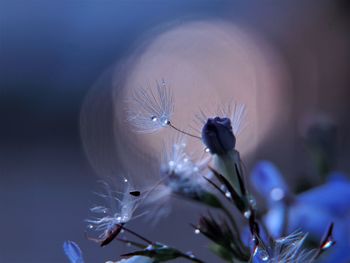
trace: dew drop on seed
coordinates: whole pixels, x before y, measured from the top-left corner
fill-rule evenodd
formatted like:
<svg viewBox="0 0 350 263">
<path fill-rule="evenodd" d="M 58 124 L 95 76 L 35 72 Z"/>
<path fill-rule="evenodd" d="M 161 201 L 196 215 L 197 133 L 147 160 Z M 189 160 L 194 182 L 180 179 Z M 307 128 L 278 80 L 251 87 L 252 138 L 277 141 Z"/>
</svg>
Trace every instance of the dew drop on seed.
<svg viewBox="0 0 350 263">
<path fill-rule="evenodd" d="M 196 234 L 200 234 L 200 230 L 199 229 L 195 229 L 194 232 Z"/>
<path fill-rule="evenodd" d="M 226 192 L 225 195 L 227 198 L 231 198 L 231 193 L 230 192 Z"/>
<path fill-rule="evenodd" d="M 209 148 L 205 148 L 204 150 L 207 154 L 208 152 L 209 154 L 210 150 Z"/>
</svg>

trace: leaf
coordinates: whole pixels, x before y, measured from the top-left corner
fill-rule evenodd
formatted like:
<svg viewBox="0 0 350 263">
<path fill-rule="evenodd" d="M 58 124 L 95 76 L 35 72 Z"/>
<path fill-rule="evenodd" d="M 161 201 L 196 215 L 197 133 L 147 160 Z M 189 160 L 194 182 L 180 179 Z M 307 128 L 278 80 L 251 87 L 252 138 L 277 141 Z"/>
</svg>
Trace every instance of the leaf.
<svg viewBox="0 0 350 263">
<path fill-rule="evenodd" d="M 243 260 L 247 260 L 249 257 L 249 251 L 241 241 L 240 236 L 234 235 L 226 221 L 223 218 L 219 221 L 215 219 L 210 215 L 207 217 L 202 216 L 199 221 L 198 226 L 194 228 L 199 229 L 202 234 L 219 246 L 225 249 L 225 251 L 230 253 L 232 258 Z"/>
<path fill-rule="evenodd" d="M 213 244 L 210 244 L 209 249 L 215 254 L 224 260 L 228 262 L 232 262 L 233 260 L 232 253 L 222 246 L 215 243 L 211 243 Z"/>
<path fill-rule="evenodd" d="M 242 213 L 243 213 L 248 210 L 249 207 L 248 206 L 246 201 L 242 199 L 242 198 L 236 191 L 227 179 L 213 168 L 209 166 L 209 168 L 220 182 L 225 185 L 225 186 L 231 195 L 231 197 L 238 210 Z"/>
</svg>

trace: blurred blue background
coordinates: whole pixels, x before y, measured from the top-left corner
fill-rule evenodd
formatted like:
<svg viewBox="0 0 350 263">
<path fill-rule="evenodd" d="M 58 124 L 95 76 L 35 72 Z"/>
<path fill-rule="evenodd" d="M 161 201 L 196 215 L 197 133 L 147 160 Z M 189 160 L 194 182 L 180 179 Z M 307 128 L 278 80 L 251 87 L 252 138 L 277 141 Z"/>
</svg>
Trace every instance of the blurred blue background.
<svg viewBox="0 0 350 263">
<path fill-rule="evenodd" d="M 204 0 L 82 1 L 35 1 L 1 0 L 0 5 L 0 197 L 1 217 L 0 262 L 16 263 L 21 262 L 66 262 L 62 249 L 63 241 L 69 239 L 79 242 L 88 262 L 98 262 L 117 257 L 123 250 L 122 246 L 113 245 L 105 249 L 101 249 L 84 238 L 85 225 L 84 220 L 92 203 L 92 194 L 98 178 L 86 158 L 80 138 L 79 117 L 81 106 L 88 91 L 105 70 L 129 55 L 138 44 L 141 36 L 164 23 L 216 18 L 243 24 L 260 33 L 283 57 L 291 77 L 291 84 L 287 93 L 294 109 L 287 116 L 290 126 L 276 126 L 274 133 L 261 142 L 254 155 L 248 161 L 249 166 L 261 158 L 272 160 L 279 165 L 290 179 L 295 173 L 302 177 L 309 167 L 305 159 L 306 153 L 298 133 L 298 118 L 308 105 L 305 96 L 316 98 L 315 110 L 332 113 L 340 132 L 334 168 L 349 171 L 349 139 L 346 135 L 349 130 L 348 115 L 350 111 L 348 102 L 350 78 L 348 71 L 350 64 L 349 4 L 346 0 L 326 1 L 208 1 Z M 193 230 L 186 224 L 197 220 L 197 215 L 192 212 L 193 206 L 189 206 L 178 213 L 173 213 L 170 220 L 161 221 L 154 235 L 154 228 L 148 228 L 146 223 L 134 227 L 149 237 L 156 237 L 161 241 L 166 241 L 185 249 L 189 247 L 200 255 L 204 255 L 205 240 L 195 236 L 187 238 L 187 232 Z M 319 72 L 316 87 L 311 90 L 308 85 L 313 76 L 299 69 L 307 54 L 305 47 L 313 50 Z M 174 225 L 183 231 L 175 236 L 168 235 L 170 222 L 186 222 Z"/>
</svg>

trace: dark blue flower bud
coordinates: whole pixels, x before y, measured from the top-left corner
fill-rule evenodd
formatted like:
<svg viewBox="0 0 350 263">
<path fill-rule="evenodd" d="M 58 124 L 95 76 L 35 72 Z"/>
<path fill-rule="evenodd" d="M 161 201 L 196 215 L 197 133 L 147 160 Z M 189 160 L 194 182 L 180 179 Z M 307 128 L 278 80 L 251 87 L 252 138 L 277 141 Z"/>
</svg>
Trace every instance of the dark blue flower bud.
<svg viewBox="0 0 350 263">
<path fill-rule="evenodd" d="M 229 118 L 224 118 L 217 117 L 213 118 L 209 118 L 204 126 L 202 130 L 202 139 L 204 143 L 208 148 L 212 154 L 224 154 L 231 150 L 235 148 L 236 140 L 232 130 L 231 122 Z"/>
</svg>

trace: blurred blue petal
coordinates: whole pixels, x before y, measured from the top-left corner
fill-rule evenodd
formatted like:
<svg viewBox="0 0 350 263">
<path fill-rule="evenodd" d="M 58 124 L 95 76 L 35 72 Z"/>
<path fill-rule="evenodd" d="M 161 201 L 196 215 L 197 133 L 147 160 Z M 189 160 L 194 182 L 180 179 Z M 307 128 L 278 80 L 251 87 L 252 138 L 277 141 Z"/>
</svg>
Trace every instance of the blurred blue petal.
<svg viewBox="0 0 350 263">
<path fill-rule="evenodd" d="M 82 258 L 82 253 L 79 247 L 75 242 L 71 241 L 65 241 L 63 245 L 63 248 L 66 255 L 70 261 L 72 263 L 84 263 L 83 256 Z"/>
<path fill-rule="evenodd" d="M 350 232 L 350 225 L 347 219 L 337 217 L 325 209 L 301 202 L 294 202 L 288 210 L 288 233 L 298 230 L 308 233 L 313 240 L 317 242 L 320 241 L 328 226 L 331 222 L 335 223 L 333 236 L 337 243 L 334 247 L 333 247 L 323 255 L 321 262 L 328 263 L 333 262 L 342 263 L 346 263 L 350 262 L 350 240 L 349 236 Z M 281 231 L 283 226 L 284 214 L 284 206 L 281 204 L 275 204 L 268 212 L 264 220 L 270 232 L 275 238 L 281 236 Z"/>
<path fill-rule="evenodd" d="M 342 172 L 336 171 L 331 172 L 328 176 L 327 179 L 330 182 L 349 182 L 349 179 L 348 175 Z"/>
<path fill-rule="evenodd" d="M 297 198 L 298 202 L 322 209 L 326 210 L 333 215 L 342 218 L 350 214 L 350 183 L 347 179 L 346 181 L 337 176 L 337 178 L 333 177 L 332 181 L 318 187 L 309 190 L 301 194 Z"/>
<path fill-rule="evenodd" d="M 278 203 L 269 209 L 269 210 L 264 219 L 264 221 L 270 233 L 274 238 L 278 238 L 281 237 L 282 233 L 283 226 L 284 220 L 284 214 L 285 208 L 284 204 L 280 203 Z"/>
<path fill-rule="evenodd" d="M 266 198 L 270 205 L 275 202 L 280 200 L 284 198 L 289 192 L 288 188 L 280 172 L 271 162 L 267 161 L 262 161 L 257 164 L 253 170 L 250 178 L 253 186 L 260 194 Z"/>
</svg>

